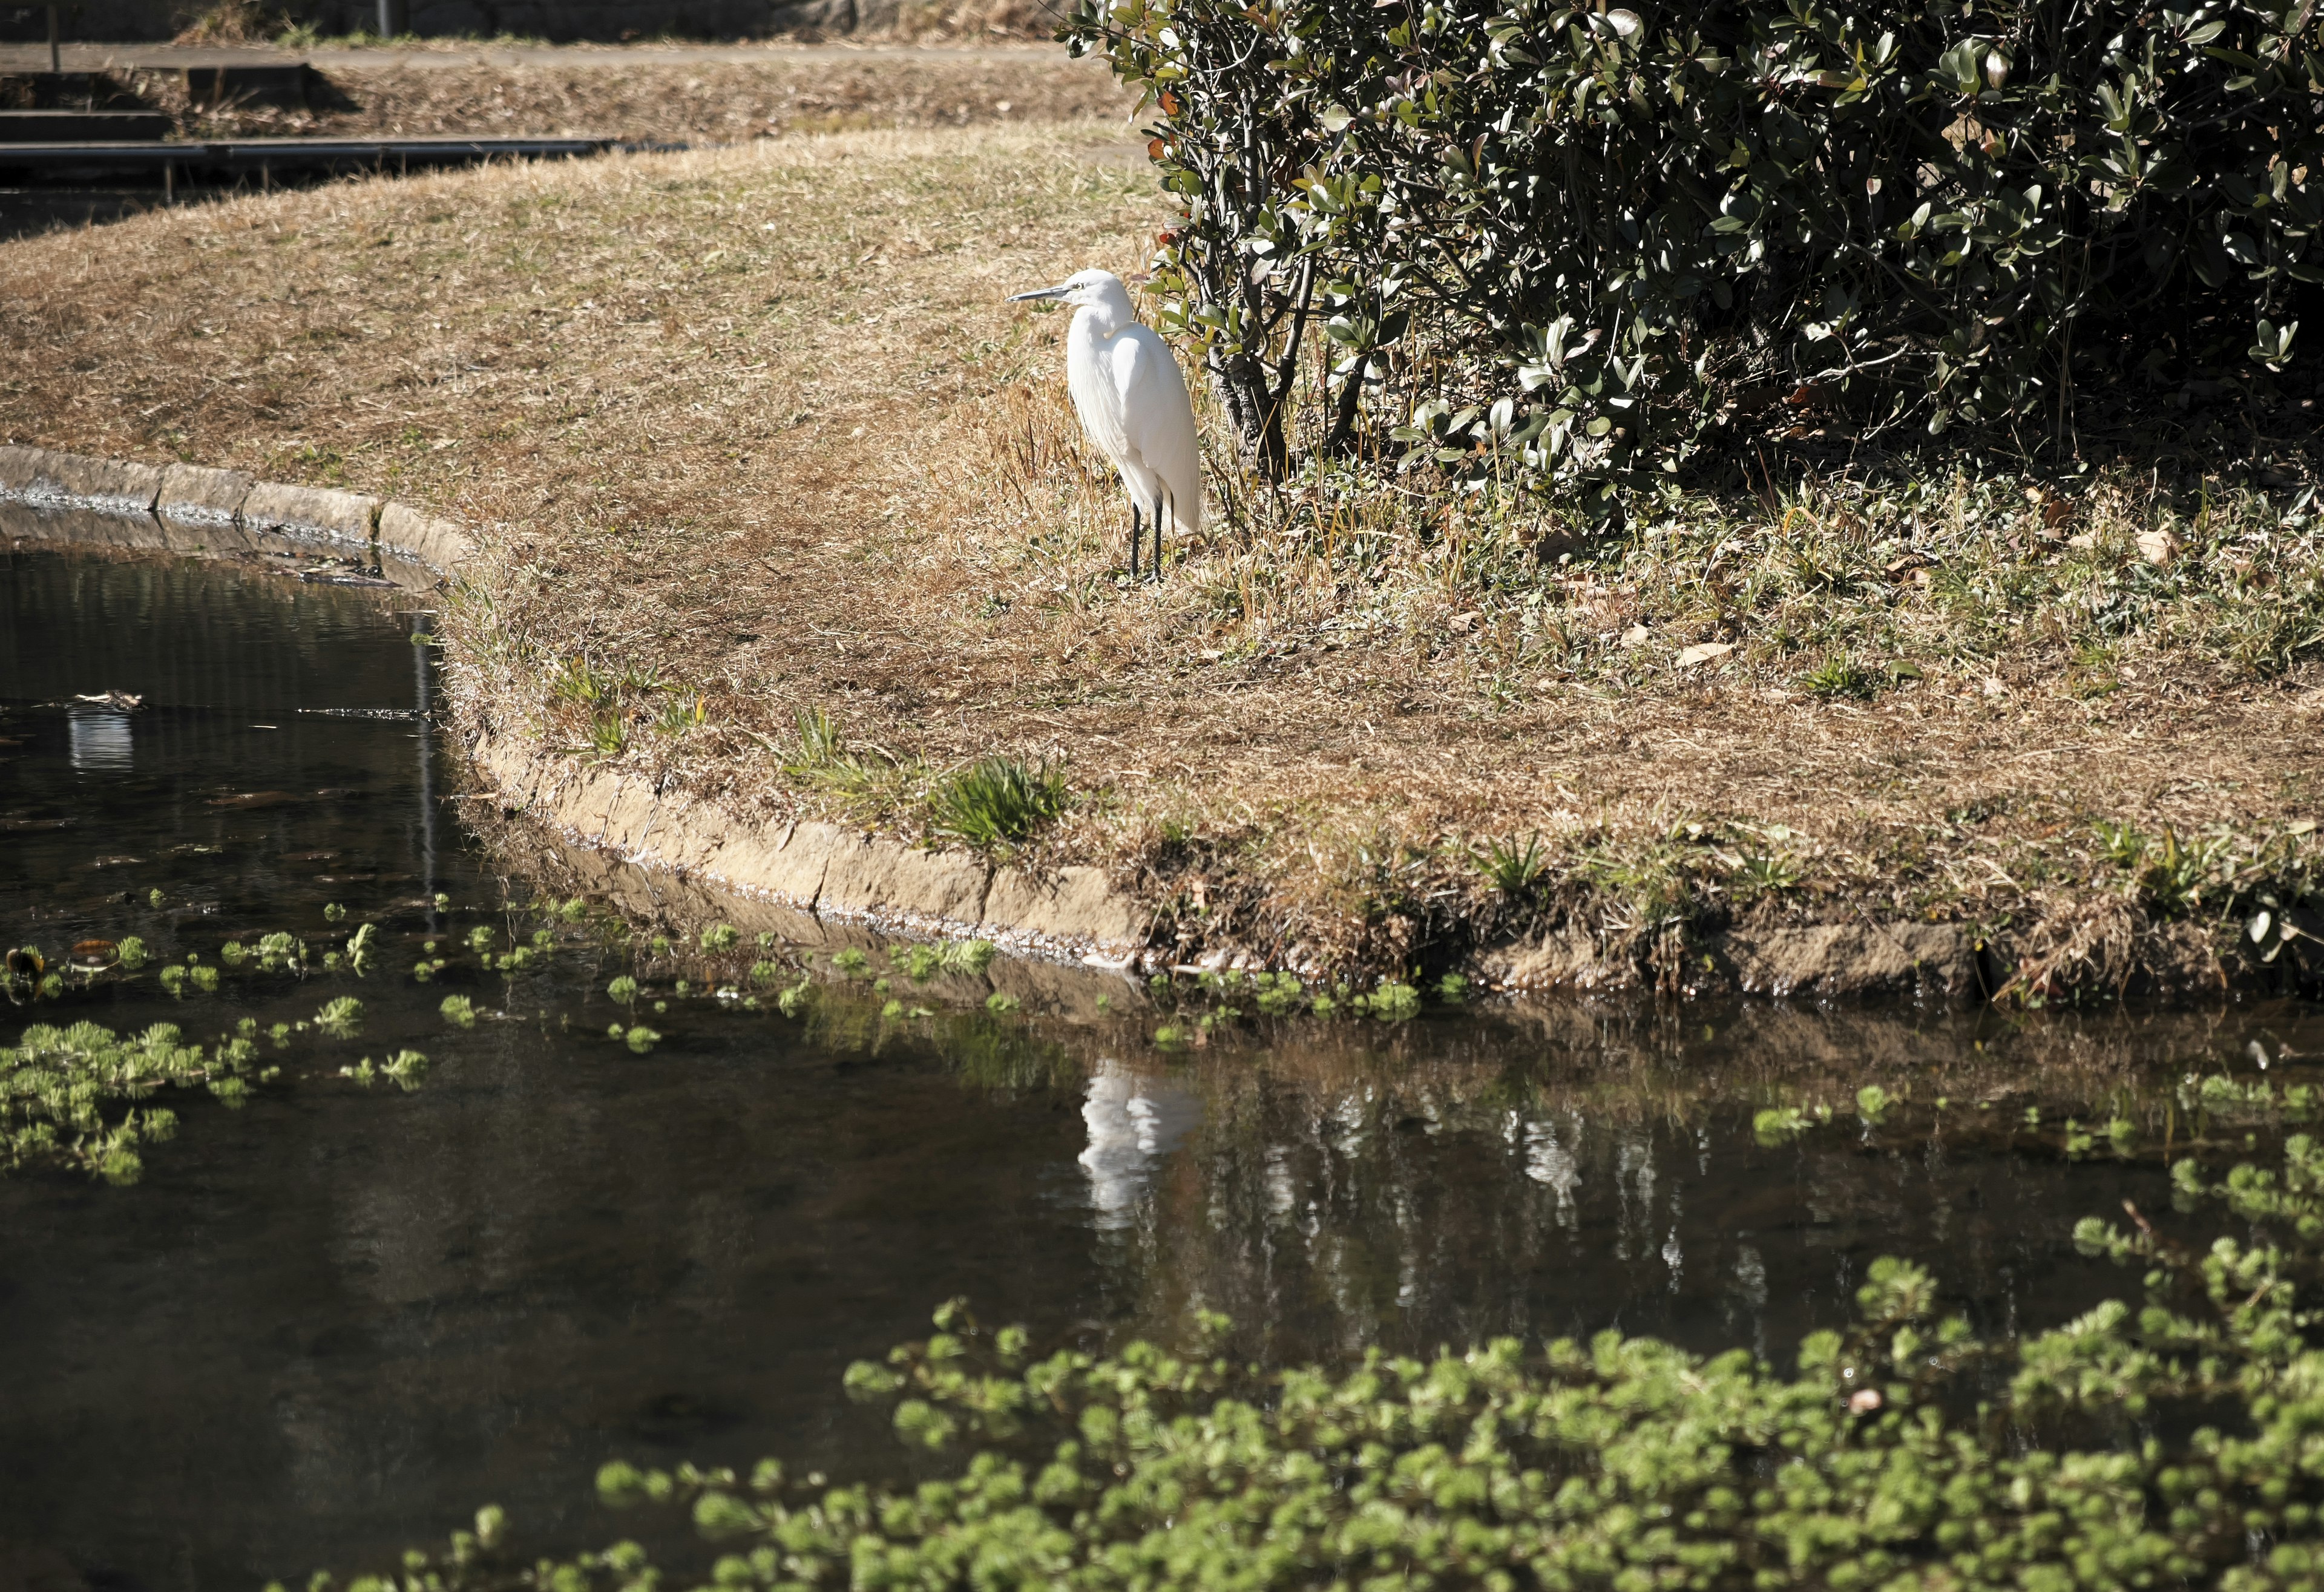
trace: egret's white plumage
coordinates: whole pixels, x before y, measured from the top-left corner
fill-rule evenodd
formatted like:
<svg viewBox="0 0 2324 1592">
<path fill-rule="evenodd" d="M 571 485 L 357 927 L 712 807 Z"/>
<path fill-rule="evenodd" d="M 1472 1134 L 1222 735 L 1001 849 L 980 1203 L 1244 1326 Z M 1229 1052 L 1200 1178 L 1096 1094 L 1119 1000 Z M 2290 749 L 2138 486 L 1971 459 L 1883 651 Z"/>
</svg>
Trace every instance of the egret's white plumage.
<svg viewBox="0 0 2324 1592">
<path fill-rule="evenodd" d="M 1202 485 L 1194 414 L 1185 378 L 1168 345 L 1157 333 L 1139 322 L 1125 283 L 1111 272 L 1085 269 L 1059 286 L 1014 296 L 1010 301 L 1054 299 L 1076 307 L 1066 337 L 1068 388 L 1078 415 L 1092 442 L 1118 469 L 1133 506 L 1130 573 L 1137 574 L 1141 518 L 1150 518 L 1155 527 L 1154 572 L 1158 577 L 1163 517 L 1185 532 L 1198 531 L 1202 517 Z"/>
</svg>

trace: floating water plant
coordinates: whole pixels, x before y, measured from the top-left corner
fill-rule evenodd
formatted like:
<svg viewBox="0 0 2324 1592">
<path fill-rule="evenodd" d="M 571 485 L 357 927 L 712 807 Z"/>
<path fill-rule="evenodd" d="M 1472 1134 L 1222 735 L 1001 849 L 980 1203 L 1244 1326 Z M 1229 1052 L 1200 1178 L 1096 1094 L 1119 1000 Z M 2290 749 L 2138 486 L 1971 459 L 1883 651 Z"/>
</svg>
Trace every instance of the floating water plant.
<svg viewBox="0 0 2324 1592">
<path fill-rule="evenodd" d="M 472 999 L 466 996 L 454 995 L 447 997 L 440 1004 L 439 1012 L 446 1020 L 462 1028 L 473 1028 L 476 1016 Z"/>
<path fill-rule="evenodd" d="M 1404 1021 L 1417 1015 L 1421 1005 L 1419 993 L 1413 986 L 1398 981 L 1388 981 L 1369 993 L 1354 997 L 1350 1003 L 1354 1008 L 1384 1021 Z"/>
<path fill-rule="evenodd" d="M 64 1028 L 37 1024 L 25 1029 L 13 1046 L 0 1047 L 0 1168 L 14 1170 L 37 1161 L 77 1164 L 114 1182 L 134 1182 L 142 1167 L 135 1146 L 171 1136 L 178 1122 L 172 1113 L 157 1108 L 108 1115 L 108 1108 L 143 1100 L 161 1088 L 207 1083 L 223 1098 L 230 1098 L 256 1058 L 249 1041 L 239 1037 L 208 1047 L 185 1044 L 179 1026 L 158 1023 L 129 1039 L 94 1023 L 81 1022 Z"/>
<path fill-rule="evenodd" d="M 1018 1011 L 1021 1007 L 1021 1001 L 1017 998 L 1002 991 L 994 991 L 986 998 L 985 1008 L 991 1013 L 1003 1015 Z"/>
<path fill-rule="evenodd" d="M 375 1065 L 368 1055 L 355 1065 L 340 1068 L 340 1075 L 368 1088 L 380 1078 L 384 1077 L 407 1091 L 415 1087 L 427 1070 L 429 1059 L 422 1054 L 406 1048 Z"/>
<path fill-rule="evenodd" d="M 2172 1183 L 2195 1230 L 2168 1234 L 2169 1210 L 2080 1223 L 2076 1247 L 2136 1276 L 2143 1301 L 2111 1300 L 2053 1331 L 1982 1339 L 1929 1271 L 1893 1257 L 1872 1262 L 1847 1330 L 1809 1334 L 1789 1374 L 1743 1348 L 1708 1357 L 1615 1330 L 1536 1347 L 1511 1336 L 1418 1359 L 1368 1350 L 1350 1365 L 1263 1367 L 1229 1351 L 1229 1321 L 1199 1311 L 1184 1353 L 1141 1341 L 1103 1357 L 1069 1348 L 1038 1355 L 1023 1329 L 986 1330 L 956 1301 L 936 1312 L 934 1335 L 845 1372 L 847 1395 L 887 1414 L 916 1486 L 835 1485 L 769 1459 L 750 1469 L 603 1466 L 597 1493 L 613 1507 L 669 1511 L 724 1550 L 712 1581 L 732 1591 L 887 1586 L 1570 1587 L 1702 1589 L 1960 1587 L 1966 1588 L 2308 1587 L 2324 1554 L 2324 1477 L 2301 1462 L 2324 1416 L 2311 1339 L 2324 1263 L 2324 1146 L 2295 1136 L 2276 1165 L 2177 1164 Z M 487 1592 L 518 1583 L 588 1591 L 665 1584 L 637 1542 L 565 1560 L 494 1556 L 482 1518 L 441 1557 L 407 1556 L 411 1583 L 446 1592 Z"/>
<path fill-rule="evenodd" d="M 364 1012 L 363 1002 L 351 995 L 334 998 L 318 1010 L 314 1021 L 317 1027 L 332 1037 L 344 1039 L 355 1036 L 360 1030 Z"/>
<path fill-rule="evenodd" d="M 715 922 L 703 929 L 700 935 L 700 944 L 705 952 L 715 955 L 724 954 L 732 951 L 740 943 L 740 932 L 730 925 Z"/>
<path fill-rule="evenodd" d="M 617 1003 L 626 1006 L 633 1004 L 639 993 L 639 984 L 633 977 L 625 974 L 615 977 L 609 982 L 606 992 L 609 998 Z"/>
</svg>

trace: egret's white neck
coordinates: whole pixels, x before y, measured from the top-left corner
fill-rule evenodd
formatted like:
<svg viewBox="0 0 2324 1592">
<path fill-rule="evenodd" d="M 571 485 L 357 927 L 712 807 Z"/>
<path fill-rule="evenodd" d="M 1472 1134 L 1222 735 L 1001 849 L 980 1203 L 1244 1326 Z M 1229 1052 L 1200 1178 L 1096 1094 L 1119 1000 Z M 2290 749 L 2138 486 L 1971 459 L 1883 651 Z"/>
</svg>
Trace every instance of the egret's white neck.
<svg viewBox="0 0 2324 1592">
<path fill-rule="evenodd" d="M 1100 293 L 1098 297 L 1078 308 L 1071 328 L 1073 336 L 1094 342 L 1105 342 L 1125 327 L 1136 322 L 1135 312 L 1125 290 L 1116 286 Z"/>
</svg>

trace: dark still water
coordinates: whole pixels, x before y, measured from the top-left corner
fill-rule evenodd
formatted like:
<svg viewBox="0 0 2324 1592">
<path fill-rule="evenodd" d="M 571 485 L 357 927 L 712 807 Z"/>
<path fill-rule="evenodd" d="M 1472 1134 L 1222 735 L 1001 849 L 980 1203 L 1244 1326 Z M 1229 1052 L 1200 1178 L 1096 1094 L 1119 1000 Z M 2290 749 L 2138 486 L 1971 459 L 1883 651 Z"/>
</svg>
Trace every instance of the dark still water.
<svg viewBox="0 0 2324 1592">
<path fill-rule="evenodd" d="M 0 1180 L 0 1561 L 61 1567 L 103 1587 L 221 1587 L 374 1566 L 500 1502 L 523 1545 L 571 1550 L 636 1529 L 594 1504 L 589 1480 L 604 1460 L 744 1462 L 770 1453 L 850 1476 L 896 1470 L 892 1438 L 838 1392 L 845 1365 L 927 1331 L 927 1311 L 954 1294 L 1051 1342 L 1182 1337 L 1197 1309 L 1230 1312 L 1251 1353 L 1277 1360 L 1620 1329 L 1788 1358 L 1803 1331 L 1843 1321 L 1868 1261 L 1895 1252 L 1930 1265 L 1983 1327 L 2051 1323 L 2129 1282 L 2074 1255 L 2072 1222 L 2131 1200 L 2168 1210 L 2161 1146 L 2226 1132 L 2185 1108 L 2188 1073 L 2303 1078 L 2324 1027 L 2299 1008 L 2007 1023 L 1943 1013 L 1572 1007 L 1433 1014 L 1407 1025 L 1240 1022 L 1197 1050 L 1164 1054 L 1148 1038 L 1162 1017 L 1134 985 L 1060 970 L 1020 1013 L 986 1011 L 982 978 L 914 987 L 873 943 L 855 980 L 832 971 L 833 944 L 752 949 L 724 966 L 660 953 L 604 907 L 542 911 L 461 823 L 425 707 L 434 658 L 416 596 L 255 575 L 225 564 L 6 550 L 0 548 L 0 938 L 58 962 L 76 941 L 139 936 L 157 960 L 0 1009 L 0 1046 L 35 1024 L 173 1025 L 207 1044 L 249 1023 L 274 1077 L 235 1108 L 195 1088 L 169 1091 L 180 1124 L 126 1187 L 43 1163 Z M 2136 1153 L 2068 1157 L 2063 1117 L 2131 1123 Z M 308 942 L 304 971 L 221 957 L 277 931 Z M 408 1049 L 429 1058 L 414 1089 L 340 1074 Z M 346 994 L 364 1006 L 358 1033 L 296 1026 Z M 759 956 L 785 966 L 752 1010 L 740 969 Z M 819 980 L 792 1018 L 771 1008 L 798 966 Z M 1867 1081 L 1910 1100 L 1862 1121 L 1853 1100 Z M 1761 1110 L 1806 1109 L 1797 1135 L 1754 1132 Z M 371 925 L 367 971 L 324 965 Z M 661 1037 L 642 1054 L 605 1030 L 644 1022 Z M 112 691 L 143 695 L 134 713 L 75 700 Z M 623 974 L 641 981 L 634 1008 L 605 992 Z M 472 1027 L 446 1017 L 447 995 L 473 1004 Z M 525 968 L 483 965 L 537 943 Z"/>
</svg>

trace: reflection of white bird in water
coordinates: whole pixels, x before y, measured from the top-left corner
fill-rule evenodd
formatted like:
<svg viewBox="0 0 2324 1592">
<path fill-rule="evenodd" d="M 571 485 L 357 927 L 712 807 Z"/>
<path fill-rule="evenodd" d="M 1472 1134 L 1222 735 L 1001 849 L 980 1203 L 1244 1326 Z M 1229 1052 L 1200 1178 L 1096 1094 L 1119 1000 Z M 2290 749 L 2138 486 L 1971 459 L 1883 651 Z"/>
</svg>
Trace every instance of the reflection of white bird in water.
<svg viewBox="0 0 2324 1592">
<path fill-rule="evenodd" d="M 1078 1160 L 1090 1179 L 1101 1228 L 1122 1227 L 1155 1166 L 1202 1118 L 1201 1104 L 1194 1096 L 1161 1079 L 1137 1076 L 1113 1059 L 1104 1059 L 1089 1082 L 1084 1111 L 1089 1144 Z"/>
<path fill-rule="evenodd" d="M 1016 295 L 1009 301 L 1061 300 L 1077 308 L 1066 338 L 1068 389 L 1087 436 L 1120 472 L 1132 505 L 1131 577 L 1138 573 L 1142 516 L 1152 520 L 1154 529 L 1153 575 L 1160 576 L 1162 520 L 1167 510 L 1174 524 L 1189 535 L 1200 529 L 1202 488 L 1195 428 L 1188 389 L 1173 353 L 1157 333 L 1138 322 L 1125 283 L 1112 273 L 1093 269 L 1080 271 L 1058 286 Z"/>
</svg>

